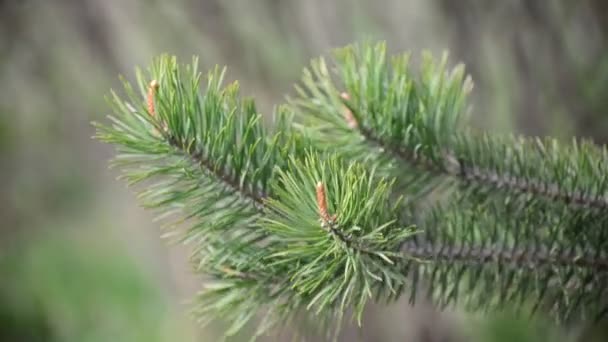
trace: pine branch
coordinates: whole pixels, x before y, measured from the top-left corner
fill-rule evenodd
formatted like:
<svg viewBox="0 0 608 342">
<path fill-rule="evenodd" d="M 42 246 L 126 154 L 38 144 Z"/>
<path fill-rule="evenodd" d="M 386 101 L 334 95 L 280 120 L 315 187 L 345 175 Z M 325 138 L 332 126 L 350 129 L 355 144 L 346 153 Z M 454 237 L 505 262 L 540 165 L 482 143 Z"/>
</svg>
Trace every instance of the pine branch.
<svg viewBox="0 0 608 342">
<path fill-rule="evenodd" d="M 223 74 L 218 69 L 209 74 L 207 87 L 202 95 L 198 93 L 198 76 L 195 66 L 180 69 L 174 58 L 162 57 L 154 63 L 151 73 L 152 84 L 139 73 L 139 81 L 144 99 L 135 95 L 130 85 L 124 83 L 129 103 L 114 95 L 111 102 L 115 114 L 112 126 L 98 125 L 98 138 L 117 147 L 118 154 L 113 165 L 120 166 L 129 184 L 144 183 L 146 188 L 139 195 L 145 206 L 161 210 L 161 217 L 179 215 L 177 224 L 187 222 L 190 226 L 181 239 L 194 247 L 193 260 L 197 271 L 210 276 L 212 281 L 200 295 L 196 312 L 201 315 L 201 321 L 219 317 L 232 321 L 227 335 L 236 333 L 261 310 L 266 310 L 273 317 L 287 318 L 314 306 L 316 314 L 329 314 L 334 329 L 340 326 L 339 322 L 347 307 L 354 305 L 359 319 L 369 296 L 370 282 L 382 281 L 396 284 L 404 277 L 386 267 L 397 257 L 398 245 L 412 232 L 379 219 L 388 219 L 392 209 L 386 206 L 389 184 L 366 174 L 361 166 L 348 167 L 337 160 L 326 162 L 314 154 L 303 154 L 298 135 L 291 130 L 287 112 L 279 112 L 274 133 L 265 130 L 252 102 L 237 100 L 237 86 L 220 87 Z M 311 205 L 312 211 L 300 211 L 303 199 L 293 194 L 314 193 L 318 181 L 328 185 L 327 206 L 336 216 L 330 227 L 322 222 L 316 202 Z M 302 221 L 293 223 L 283 210 L 286 202 L 295 204 Z M 348 267 L 346 281 L 339 289 L 327 280 L 344 276 L 343 267 Z M 291 231 L 305 226 L 298 243 L 291 238 Z M 316 240 L 314 245 L 300 245 L 304 241 Z M 318 266 L 324 271 L 315 274 Z"/>
<path fill-rule="evenodd" d="M 289 272 L 293 288 L 312 297 L 309 308 L 316 307 L 315 312 L 336 310 L 339 318 L 351 304 L 355 306 L 355 314 L 360 322 L 365 304 L 370 297 L 373 284 L 382 283 L 390 288 L 403 282 L 403 276 L 393 269 L 398 259 L 403 258 L 399 253 L 399 245 L 415 232 L 410 228 L 405 229 L 394 221 L 397 205 L 389 205 L 390 183 L 376 178 L 359 164 L 347 164 L 336 158 L 321 160 L 310 155 L 301 162 L 293 158 L 288 169 L 279 171 L 279 178 L 275 189 L 276 199 L 270 199 L 268 203 L 271 209 L 263 220 L 265 229 L 287 244 L 270 256 L 275 264 L 299 265 Z"/>
<path fill-rule="evenodd" d="M 444 263 L 461 263 L 473 265 L 482 265 L 492 263 L 503 263 L 513 268 L 525 267 L 533 270 L 542 267 L 576 267 L 588 269 L 599 272 L 604 272 L 608 270 L 608 258 L 595 251 L 584 251 L 584 253 L 578 254 L 571 250 L 566 250 L 555 253 L 536 247 L 520 247 L 509 249 L 499 246 L 484 246 L 452 245 L 443 244 L 438 246 L 430 244 L 407 243 L 402 249 L 405 254 L 418 259 Z"/>
<path fill-rule="evenodd" d="M 512 279 L 516 268 L 501 269 L 517 261 L 535 267 L 523 267 L 522 281 L 512 281 L 494 293 L 517 292 L 541 301 L 543 295 L 530 293 L 522 284 L 548 270 L 576 273 L 576 280 L 591 279 L 595 289 L 605 287 L 607 279 L 595 274 L 604 274 L 606 258 L 605 211 L 608 163 L 606 150 L 587 142 L 577 142 L 565 147 L 550 139 L 545 140 L 474 133 L 464 127 L 465 97 L 471 87 L 461 65 L 451 72 L 446 71 L 446 56 L 438 63 L 425 54 L 420 75 L 416 76 L 408 69 L 409 55 L 395 56 L 387 63 L 384 43 L 373 46 L 364 44 L 335 51 L 335 74 L 331 74 L 323 58 L 313 61 L 310 69 L 305 70 L 301 86 L 296 86 L 298 97 L 290 99 L 291 106 L 300 114 L 301 124 L 295 125 L 317 148 L 377 168 L 382 176 L 396 177 L 402 185 L 397 193 L 408 195 L 410 203 L 416 205 L 416 199 L 443 185 L 457 184 L 459 190 L 451 201 L 459 215 L 451 215 L 424 226 L 426 241 L 420 246 L 411 241 L 404 244 L 406 254 L 421 259 L 422 263 L 406 263 L 413 268 L 431 269 L 429 289 L 458 287 L 460 276 L 450 276 L 455 269 L 461 274 L 491 274 L 490 269 L 501 268 L 495 275 Z M 554 313 L 555 317 L 575 316 L 565 294 L 557 302 L 564 310 Z M 564 292 L 565 284 L 547 286 L 552 275 L 540 287 L 582 296 L 580 286 Z M 600 307 L 599 303 L 587 303 L 581 315 L 592 315 Z M 488 232 L 487 227 L 504 227 L 505 233 Z M 435 273 L 443 279 L 438 287 L 434 283 Z M 462 221 L 471 208 L 477 213 Z M 451 239 L 446 238 L 446 228 L 453 230 Z M 445 291 L 440 291 L 439 302 L 444 299 Z M 483 217 L 486 229 L 478 226 Z M 543 214 L 541 218 L 531 219 L 539 213 Z"/>
<path fill-rule="evenodd" d="M 529 210 L 519 215 L 507 215 L 519 207 L 516 202 L 506 202 L 501 206 L 474 205 L 468 208 L 460 204 L 454 204 L 446 208 L 437 208 L 422 226 L 426 232 L 419 239 L 407 241 L 402 247 L 403 252 L 423 261 L 419 264 L 411 263 L 404 266 L 406 273 L 422 272 L 411 280 L 412 292 L 416 294 L 419 280 L 428 282 L 428 296 L 441 307 L 456 303 L 468 303 L 469 308 L 476 310 L 497 310 L 512 309 L 533 312 L 540 307 L 554 306 L 545 311 L 559 321 L 575 321 L 600 318 L 608 303 L 604 298 L 608 282 L 608 232 L 604 228 L 608 222 L 606 216 L 599 213 L 573 215 L 564 211 L 560 217 L 542 210 L 543 204 L 532 205 Z M 536 303 L 528 308 L 526 303 Z"/>
<path fill-rule="evenodd" d="M 214 166 L 212 161 L 204 157 L 203 153 L 194 149 L 190 144 L 190 148 L 170 137 L 167 139 L 169 144 L 175 148 L 177 152 L 191 159 L 191 162 L 196 165 L 199 165 L 216 178 L 223 183 L 225 187 L 229 189 L 233 194 L 241 196 L 245 198 L 256 206 L 260 211 L 263 206 L 263 201 L 267 196 L 264 192 L 257 193 L 242 186 L 236 176 L 225 172 L 222 170 Z"/>
<path fill-rule="evenodd" d="M 411 167 L 419 175 L 433 179 L 440 178 L 458 180 L 462 188 L 490 194 L 504 193 L 529 196 L 547 201 L 560 202 L 580 207 L 605 211 L 608 207 L 607 151 L 588 142 L 575 143 L 565 147 L 550 138 L 546 140 L 480 135 L 463 128 L 466 96 L 472 87 L 469 79 L 464 77 L 464 68 L 459 66 L 450 72 L 446 71 L 447 58 L 436 63 L 429 55 L 424 55 L 421 74 L 416 78 L 409 69 L 409 55 L 396 56 L 388 63 L 384 44 L 347 47 L 336 51 L 335 75 L 331 74 L 324 60 L 318 58 L 304 74 L 301 87 L 297 87 L 298 97 L 289 101 L 306 123 L 300 127 L 321 148 L 337 152 L 350 159 L 362 160 L 384 166 L 386 172 L 410 183 L 411 176 L 402 174 L 402 167 Z"/>
<path fill-rule="evenodd" d="M 164 56 L 155 61 L 150 71 L 152 83 L 145 80 L 140 71 L 138 77 L 144 99 L 135 95 L 131 85 L 125 82 L 125 92 L 130 101 L 123 101 L 114 93 L 111 100 L 115 116 L 110 118 L 114 124 L 110 126 L 96 124 L 98 130 L 97 139 L 116 145 L 118 153 L 113 165 L 121 167 L 124 176 L 130 184 L 145 183 L 145 188 L 139 196 L 144 206 L 159 209 L 161 218 L 178 215 L 176 224 L 187 222 L 191 225 L 181 240 L 194 246 L 193 260 L 197 270 L 241 289 L 244 293 L 231 293 L 235 297 L 253 291 L 267 291 L 267 295 L 255 297 L 260 300 L 270 295 L 269 281 L 282 272 L 280 268 L 267 266 L 261 261 L 267 247 L 275 243 L 256 223 L 262 212 L 261 208 L 276 166 L 280 166 L 296 146 L 294 136 L 286 136 L 284 132 L 266 132 L 252 102 L 239 100 L 237 84 L 221 88 L 223 72 L 217 69 L 207 76 L 208 83 L 204 94 L 199 94 L 199 75 L 194 64 L 181 69 L 174 58 Z M 233 312 L 228 316 L 233 323 L 229 333 L 236 333 L 246 322 Z M 251 318 L 265 303 L 256 302 L 241 313 Z M 277 127 L 285 127 L 288 113 L 280 108 L 277 119 Z M 215 287 L 200 295 L 201 298 L 214 298 Z M 228 313 L 220 309 L 216 313 L 220 316 Z"/>
<path fill-rule="evenodd" d="M 310 115 L 312 130 L 292 123 L 290 107 L 279 107 L 271 129 L 265 128 L 252 100 L 240 100 L 236 83 L 222 88 L 223 71 L 216 69 L 207 76 L 207 85 L 201 95 L 196 64 L 181 68 L 173 57 L 160 57 L 153 65 L 148 76 L 138 73 L 140 96 L 125 82 L 126 101 L 112 94 L 113 126 L 97 125 L 97 138 L 116 146 L 118 154 L 113 165 L 120 166 L 127 181 L 144 187 L 139 196 L 145 206 L 159 210 L 161 218 L 178 217 L 175 224 L 189 227 L 180 237 L 194 248 L 192 259 L 196 271 L 210 278 L 197 298 L 196 317 L 203 323 L 220 317 L 232 323 L 226 333 L 233 336 L 260 313 L 264 314 L 255 336 L 303 316 L 320 322 L 335 334 L 349 308 L 360 324 L 368 300 L 392 300 L 407 292 L 413 300 L 424 284 L 430 298 L 442 306 L 464 301 L 473 309 L 500 309 L 512 302 L 517 309 L 531 306 L 530 312 L 546 307 L 559 320 L 595 317 L 606 311 L 605 289 L 608 282 L 608 232 L 605 228 L 608 218 L 602 210 L 580 210 L 510 195 L 516 192 L 568 201 L 563 194 L 587 208 L 606 186 L 603 172 L 606 152 L 590 145 L 559 146 L 525 139 L 478 137 L 457 129 L 462 105 L 462 70 L 445 77 L 443 65 L 426 64 L 419 83 L 412 80 L 403 57 L 396 59 L 392 73 L 385 69 L 383 45 L 364 52 L 365 63 L 359 68 L 353 51 L 343 50 L 343 80 L 349 94 L 339 94 L 322 61 L 304 78 L 310 97 L 300 90 L 301 99 L 291 102 Z M 446 175 L 477 185 L 464 187 L 450 206 L 435 208 L 414 227 L 420 216 L 406 214 L 414 200 L 400 196 L 403 165 L 410 166 L 406 194 L 433 187 Z M 504 196 L 490 196 L 487 189 L 506 188 Z"/>
<path fill-rule="evenodd" d="M 535 197 L 543 197 L 550 200 L 562 202 L 571 205 L 602 210 L 608 209 L 608 198 L 604 196 L 594 196 L 583 193 L 579 190 L 566 190 L 556 183 L 551 183 L 536 179 L 514 176 L 508 173 L 499 173 L 493 169 L 483 169 L 462 159 L 457 159 L 454 152 L 448 150 L 444 153 L 442 162 L 437 164 L 412 150 L 401 147 L 396 144 L 385 141 L 378 137 L 369 129 L 357 124 L 356 128 L 364 139 L 372 146 L 383 151 L 391 158 L 400 160 L 407 164 L 414 165 L 421 170 L 436 176 L 448 176 L 458 178 L 464 184 L 472 184 L 496 190 L 506 190 L 516 193 L 529 194 Z M 513 138 L 511 145 L 526 144 L 525 141 Z M 530 147 L 520 147 L 521 150 L 534 150 Z M 349 109 L 350 114 L 354 109 Z"/>
</svg>

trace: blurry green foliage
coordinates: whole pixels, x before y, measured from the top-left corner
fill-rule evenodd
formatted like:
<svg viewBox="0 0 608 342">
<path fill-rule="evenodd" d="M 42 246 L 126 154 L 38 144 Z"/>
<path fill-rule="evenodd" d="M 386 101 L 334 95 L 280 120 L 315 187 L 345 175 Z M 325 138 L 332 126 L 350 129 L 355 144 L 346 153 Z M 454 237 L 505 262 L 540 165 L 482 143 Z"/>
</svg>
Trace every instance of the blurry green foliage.
<svg viewBox="0 0 608 342">
<path fill-rule="evenodd" d="M 145 275 L 122 253 L 105 245 L 93 247 L 94 243 L 85 243 L 59 235 L 48 235 L 44 238 L 17 245 L 2 252 L 0 259 L 0 273 L 2 277 L 0 284 L 0 341 L 79 341 L 83 342 L 106 341 L 166 341 L 168 308 L 161 293 Z"/>
<path fill-rule="evenodd" d="M 559 336 L 559 331 L 555 329 L 551 329 L 550 325 L 543 324 L 538 322 L 533 322 L 523 317 L 516 317 L 503 314 L 489 319 L 477 325 L 468 327 L 472 332 L 477 342 L 534 342 L 545 341 L 564 342 L 568 340 L 563 336 Z"/>
</svg>

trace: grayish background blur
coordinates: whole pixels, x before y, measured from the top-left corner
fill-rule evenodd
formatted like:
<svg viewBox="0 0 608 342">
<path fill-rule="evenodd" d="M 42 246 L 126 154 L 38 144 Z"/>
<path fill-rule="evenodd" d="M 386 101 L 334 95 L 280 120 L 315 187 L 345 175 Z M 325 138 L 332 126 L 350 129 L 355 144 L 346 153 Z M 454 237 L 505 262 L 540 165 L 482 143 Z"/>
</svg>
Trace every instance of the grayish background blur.
<svg viewBox="0 0 608 342">
<path fill-rule="evenodd" d="M 0 341 L 208 341 L 221 331 L 221 323 L 201 330 L 187 317 L 188 301 L 199 287 L 199 280 L 189 272 L 186 249 L 161 241 L 159 224 L 152 221 L 152 215 L 138 207 L 134 196 L 107 166 L 113 150 L 92 139 L 91 120 L 102 120 L 108 112 L 104 99 L 110 88 L 120 89 L 119 73 L 132 80 L 134 65 L 147 65 L 153 56 L 165 52 L 178 55 L 185 63 L 198 54 L 202 71 L 216 64 L 229 66 L 228 80 L 240 80 L 244 94 L 254 96 L 266 114 L 290 92 L 308 60 L 339 46 L 369 38 L 386 40 L 391 51 L 411 50 L 416 57 L 423 48 L 438 53 L 449 49 L 452 64 L 464 61 L 475 82 L 472 105 L 475 126 L 493 131 L 555 136 L 566 139 L 573 135 L 592 138 L 600 144 L 608 141 L 608 121 L 604 109 L 608 103 L 608 2 L 601 0 L 562 1 L 388 0 L 369 1 L 189 0 L 163 1 L 158 0 L 0 0 L 0 245 Z M 363 332 L 350 327 L 341 335 L 344 341 L 456 341 L 458 313 L 438 315 L 428 308 L 412 312 L 404 302 L 390 307 L 370 308 Z"/>
</svg>

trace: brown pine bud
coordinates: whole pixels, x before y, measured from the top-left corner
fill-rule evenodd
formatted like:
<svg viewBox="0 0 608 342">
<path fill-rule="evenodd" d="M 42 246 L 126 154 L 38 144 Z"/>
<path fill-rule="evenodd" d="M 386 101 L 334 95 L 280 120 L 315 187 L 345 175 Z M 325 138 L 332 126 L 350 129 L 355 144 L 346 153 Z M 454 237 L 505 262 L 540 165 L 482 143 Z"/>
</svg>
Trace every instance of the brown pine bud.
<svg viewBox="0 0 608 342">
<path fill-rule="evenodd" d="M 324 186 L 322 182 L 318 182 L 316 186 L 316 192 L 317 202 L 319 213 L 320 218 L 323 224 L 327 224 L 331 219 L 328 213 L 327 203 L 325 190 Z"/>
<path fill-rule="evenodd" d="M 147 102 L 148 110 L 151 116 L 155 116 L 156 113 L 155 108 L 155 94 L 159 87 L 159 84 L 157 80 L 152 80 L 149 85 L 148 89 L 147 98 Z"/>
<path fill-rule="evenodd" d="M 345 105 L 344 108 L 343 115 L 347 123 L 349 128 L 354 129 L 358 127 L 358 123 L 351 110 Z M 350 96 L 347 92 L 342 92 L 340 95 L 341 98 L 346 101 L 350 100 Z"/>
</svg>

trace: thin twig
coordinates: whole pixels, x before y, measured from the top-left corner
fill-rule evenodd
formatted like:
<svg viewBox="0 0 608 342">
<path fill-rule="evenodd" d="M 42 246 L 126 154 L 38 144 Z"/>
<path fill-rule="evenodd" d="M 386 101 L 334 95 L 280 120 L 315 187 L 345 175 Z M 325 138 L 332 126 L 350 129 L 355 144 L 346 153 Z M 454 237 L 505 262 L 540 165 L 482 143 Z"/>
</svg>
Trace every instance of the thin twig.
<svg viewBox="0 0 608 342">
<path fill-rule="evenodd" d="M 402 252 L 412 257 L 436 262 L 449 263 L 462 263 L 473 265 L 492 263 L 498 263 L 509 264 L 516 268 L 526 267 L 532 269 L 540 267 L 547 267 L 560 266 L 585 268 L 600 272 L 608 272 L 608 258 L 603 254 L 599 254 L 593 251 L 585 251 L 579 255 L 574 255 L 569 251 L 563 250 L 556 253 L 541 248 L 527 247 L 513 249 L 497 245 L 489 247 L 485 246 L 449 245 L 441 244 L 408 242 L 402 245 Z"/>
<path fill-rule="evenodd" d="M 549 183 L 536 179 L 528 179 L 507 174 L 500 174 L 493 170 L 483 169 L 469 164 L 465 161 L 455 157 L 453 152 L 444 153 L 445 166 L 441 166 L 409 149 L 385 141 L 374 134 L 372 130 L 358 123 L 354 126 L 364 139 L 389 154 L 407 163 L 417 165 L 426 171 L 435 174 L 443 174 L 459 178 L 464 182 L 481 184 L 485 186 L 498 189 L 505 188 L 515 192 L 532 194 L 563 202 L 569 205 L 606 210 L 608 206 L 608 198 L 588 195 L 580 191 L 565 191 L 557 184 Z M 351 116 L 354 109 L 345 104 L 349 110 Z M 351 127 L 350 119 L 345 118 Z"/>
</svg>

